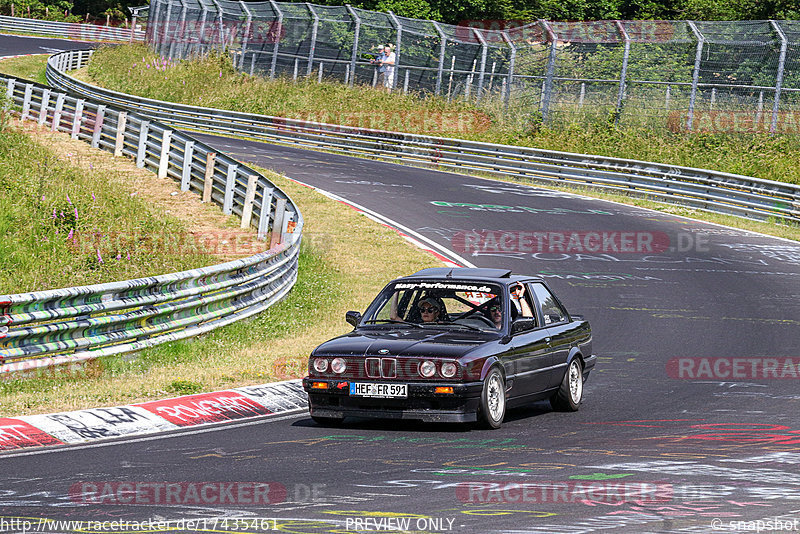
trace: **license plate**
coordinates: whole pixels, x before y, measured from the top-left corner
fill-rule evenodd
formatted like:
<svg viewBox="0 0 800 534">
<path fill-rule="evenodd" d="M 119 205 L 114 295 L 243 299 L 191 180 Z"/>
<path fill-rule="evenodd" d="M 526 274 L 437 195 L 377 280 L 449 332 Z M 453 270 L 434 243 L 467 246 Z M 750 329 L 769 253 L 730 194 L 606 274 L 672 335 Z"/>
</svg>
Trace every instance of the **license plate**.
<svg viewBox="0 0 800 534">
<path fill-rule="evenodd" d="M 350 383 L 350 396 L 390 398 L 407 398 L 407 384 L 364 383 Z"/>
</svg>

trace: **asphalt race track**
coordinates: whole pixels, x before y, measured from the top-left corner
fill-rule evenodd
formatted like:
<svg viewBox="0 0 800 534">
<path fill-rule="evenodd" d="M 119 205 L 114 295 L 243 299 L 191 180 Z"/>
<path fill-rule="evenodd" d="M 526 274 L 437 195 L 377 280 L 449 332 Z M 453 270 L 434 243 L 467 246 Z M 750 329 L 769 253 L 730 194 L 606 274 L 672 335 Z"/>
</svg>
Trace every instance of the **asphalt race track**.
<svg viewBox="0 0 800 534">
<path fill-rule="evenodd" d="M 545 277 L 572 313 L 583 313 L 593 326 L 598 365 L 587 381 L 584 403 L 578 413 L 554 413 L 546 402 L 508 412 L 503 428 L 492 432 L 459 426 L 355 420 L 338 429 L 320 428 L 304 413 L 145 438 L 0 455 L 4 483 L 0 491 L 0 527 L 25 520 L 42 532 L 75 532 L 80 527 L 43 521 L 84 521 L 83 530 L 113 532 L 111 522 L 151 522 L 152 531 L 292 532 L 296 533 L 402 531 L 477 533 L 700 532 L 800 532 L 800 244 L 650 211 L 543 189 L 252 142 L 197 136 L 234 157 L 279 171 L 379 214 L 483 267 L 503 267 Z M 254 483 L 270 483 L 268 495 L 255 488 Z M 141 531 L 141 524 L 127 523 L 125 532 Z M 598 242 L 584 239 L 588 234 L 603 236 Z"/>
</svg>

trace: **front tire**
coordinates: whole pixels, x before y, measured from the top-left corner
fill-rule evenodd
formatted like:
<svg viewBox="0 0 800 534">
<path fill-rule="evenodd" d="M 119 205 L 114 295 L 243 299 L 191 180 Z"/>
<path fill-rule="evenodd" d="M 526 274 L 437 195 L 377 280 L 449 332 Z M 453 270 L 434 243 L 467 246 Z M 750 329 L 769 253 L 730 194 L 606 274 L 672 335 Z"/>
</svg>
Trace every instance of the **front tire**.
<svg viewBox="0 0 800 534">
<path fill-rule="evenodd" d="M 582 366 L 579 359 L 575 357 L 570 364 L 564 377 L 557 393 L 551 397 L 550 402 L 554 410 L 561 411 L 577 411 L 582 400 L 583 390 L 583 379 Z"/>
<path fill-rule="evenodd" d="M 484 381 L 483 389 L 481 395 L 479 419 L 483 426 L 492 429 L 499 429 L 503 422 L 506 409 L 505 382 L 502 373 L 496 368 L 492 368 L 489 372 Z"/>
</svg>

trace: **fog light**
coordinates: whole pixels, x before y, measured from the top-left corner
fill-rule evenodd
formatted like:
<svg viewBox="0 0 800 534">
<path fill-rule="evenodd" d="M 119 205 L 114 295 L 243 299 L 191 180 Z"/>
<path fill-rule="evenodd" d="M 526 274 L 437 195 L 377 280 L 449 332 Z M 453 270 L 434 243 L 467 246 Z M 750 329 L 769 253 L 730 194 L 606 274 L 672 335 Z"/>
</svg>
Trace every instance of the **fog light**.
<svg viewBox="0 0 800 534">
<path fill-rule="evenodd" d="M 313 382 L 312 385 L 312 389 L 328 389 L 328 383 L 326 382 Z"/>
<path fill-rule="evenodd" d="M 453 394 L 453 388 L 451 387 L 436 387 L 435 389 L 435 393 L 440 394 Z"/>
</svg>

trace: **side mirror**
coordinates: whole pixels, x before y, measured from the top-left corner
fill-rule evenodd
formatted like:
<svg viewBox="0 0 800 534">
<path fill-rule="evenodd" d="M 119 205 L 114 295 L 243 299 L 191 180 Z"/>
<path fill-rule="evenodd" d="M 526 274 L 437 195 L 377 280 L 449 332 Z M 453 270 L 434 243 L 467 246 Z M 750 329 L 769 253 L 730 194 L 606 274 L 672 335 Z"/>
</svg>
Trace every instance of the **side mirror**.
<svg viewBox="0 0 800 534">
<path fill-rule="evenodd" d="M 356 311 L 346 311 L 346 321 L 354 327 L 356 327 L 361 320 L 362 316 L 360 312 Z"/>
<path fill-rule="evenodd" d="M 512 323 L 511 330 L 511 335 L 530 330 L 536 327 L 536 320 L 529 318 L 521 318 L 516 320 Z"/>
</svg>

